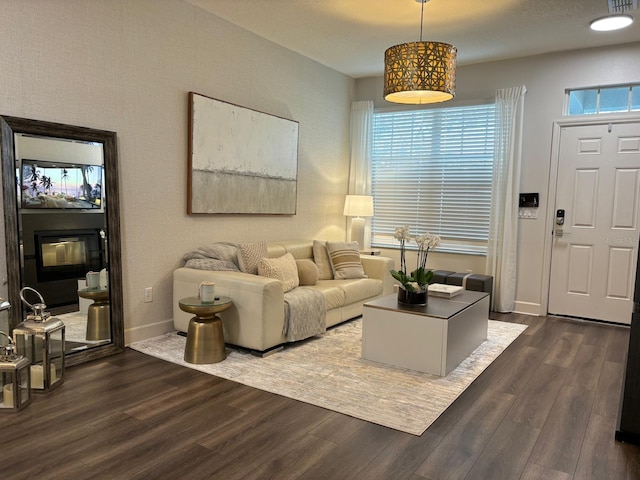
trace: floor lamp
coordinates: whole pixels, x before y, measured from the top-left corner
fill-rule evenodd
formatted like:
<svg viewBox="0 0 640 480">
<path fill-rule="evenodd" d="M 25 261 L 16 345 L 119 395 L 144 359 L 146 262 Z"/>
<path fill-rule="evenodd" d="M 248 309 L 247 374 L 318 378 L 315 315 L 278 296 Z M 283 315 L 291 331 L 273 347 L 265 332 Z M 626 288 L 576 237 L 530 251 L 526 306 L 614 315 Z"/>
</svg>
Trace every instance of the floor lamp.
<svg viewBox="0 0 640 480">
<path fill-rule="evenodd" d="M 345 199 L 344 212 L 344 216 L 356 217 L 351 219 L 351 240 L 358 242 L 360 250 L 364 250 L 364 241 L 365 219 L 364 217 L 372 217 L 374 213 L 373 204 L 373 197 L 365 195 L 347 195 Z"/>
</svg>

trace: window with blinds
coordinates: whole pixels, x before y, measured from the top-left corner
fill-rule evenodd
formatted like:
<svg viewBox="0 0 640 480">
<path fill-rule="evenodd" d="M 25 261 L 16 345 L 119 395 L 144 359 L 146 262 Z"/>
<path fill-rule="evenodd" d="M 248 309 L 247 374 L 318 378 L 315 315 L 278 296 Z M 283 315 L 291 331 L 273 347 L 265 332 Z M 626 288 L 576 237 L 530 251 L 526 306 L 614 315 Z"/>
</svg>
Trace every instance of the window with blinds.
<svg viewBox="0 0 640 480">
<path fill-rule="evenodd" d="M 373 123 L 372 180 L 375 214 L 372 220 L 372 245 L 383 247 L 398 247 L 400 243 L 392 237 L 396 227 L 408 225 L 413 235 L 429 232 L 440 235 L 443 241 L 437 251 L 485 254 L 489 228 L 495 132 L 495 104 L 461 107 L 403 111 L 375 112 Z"/>
</svg>

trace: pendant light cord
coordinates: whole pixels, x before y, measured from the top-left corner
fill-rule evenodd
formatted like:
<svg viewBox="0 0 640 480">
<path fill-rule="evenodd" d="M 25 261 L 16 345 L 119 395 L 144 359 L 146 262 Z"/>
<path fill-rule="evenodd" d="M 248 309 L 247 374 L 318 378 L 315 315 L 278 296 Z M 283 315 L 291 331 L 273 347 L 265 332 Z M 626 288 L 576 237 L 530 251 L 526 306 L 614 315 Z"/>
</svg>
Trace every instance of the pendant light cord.
<svg viewBox="0 0 640 480">
<path fill-rule="evenodd" d="M 423 24 L 424 8 L 424 4 L 425 4 L 427 0 L 421 0 L 421 4 L 422 4 L 421 8 L 421 12 L 420 31 L 420 42 L 422 42 L 423 38 Z"/>
</svg>

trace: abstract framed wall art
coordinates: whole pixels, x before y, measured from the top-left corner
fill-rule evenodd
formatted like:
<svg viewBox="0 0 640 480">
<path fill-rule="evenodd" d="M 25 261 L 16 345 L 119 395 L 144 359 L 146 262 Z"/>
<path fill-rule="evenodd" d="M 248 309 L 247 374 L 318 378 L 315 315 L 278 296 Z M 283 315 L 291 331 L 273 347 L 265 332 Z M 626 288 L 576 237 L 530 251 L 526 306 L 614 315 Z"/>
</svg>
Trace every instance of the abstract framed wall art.
<svg viewBox="0 0 640 480">
<path fill-rule="evenodd" d="M 298 122 L 286 119 L 190 92 L 189 97 L 188 214 L 247 214 L 292 215 L 296 213 L 297 187 Z"/>
</svg>

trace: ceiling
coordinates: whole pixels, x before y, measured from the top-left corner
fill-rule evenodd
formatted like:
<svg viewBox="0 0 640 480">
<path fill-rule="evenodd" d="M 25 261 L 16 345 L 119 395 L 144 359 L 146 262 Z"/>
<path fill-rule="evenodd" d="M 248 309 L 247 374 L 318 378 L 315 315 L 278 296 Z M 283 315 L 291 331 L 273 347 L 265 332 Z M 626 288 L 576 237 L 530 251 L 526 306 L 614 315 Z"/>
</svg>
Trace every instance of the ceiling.
<svg viewBox="0 0 640 480">
<path fill-rule="evenodd" d="M 184 0 L 247 30 L 354 78 L 383 75 L 384 50 L 392 45 L 420 40 L 420 0 Z M 607 0 L 431 0 L 425 4 L 423 39 L 451 43 L 458 47 L 458 65 L 478 63 L 560 51 L 640 41 L 640 10 L 629 12 L 637 18 L 632 26 L 617 32 L 594 32 L 589 29 L 589 21 L 609 13 Z"/>
</svg>

